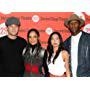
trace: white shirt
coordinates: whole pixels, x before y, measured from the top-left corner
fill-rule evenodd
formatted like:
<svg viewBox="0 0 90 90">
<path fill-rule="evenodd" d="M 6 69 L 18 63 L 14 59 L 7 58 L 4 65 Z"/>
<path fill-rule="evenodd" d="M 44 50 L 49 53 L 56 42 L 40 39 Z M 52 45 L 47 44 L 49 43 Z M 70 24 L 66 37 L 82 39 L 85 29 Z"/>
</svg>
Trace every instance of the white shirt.
<svg viewBox="0 0 90 90">
<path fill-rule="evenodd" d="M 50 73 L 54 75 L 58 75 L 59 76 L 64 74 L 65 71 L 66 73 L 65 65 L 64 67 L 65 63 L 66 62 L 64 62 L 62 57 L 62 53 L 60 52 L 59 56 L 57 57 L 54 64 L 53 63 L 54 62 L 52 62 L 55 55 L 54 54 L 51 58 L 51 63 L 49 65 L 48 63 L 49 73 Z"/>
<path fill-rule="evenodd" d="M 79 40 L 81 36 L 82 32 L 81 32 L 75 36 L 72 36 L 71 39 L 71 61 L 72 73 L 73 77 L 76 77 L 77 76 L 76 71 L 77 73 L 78 60 L 78 46 Z"/>
</svg>

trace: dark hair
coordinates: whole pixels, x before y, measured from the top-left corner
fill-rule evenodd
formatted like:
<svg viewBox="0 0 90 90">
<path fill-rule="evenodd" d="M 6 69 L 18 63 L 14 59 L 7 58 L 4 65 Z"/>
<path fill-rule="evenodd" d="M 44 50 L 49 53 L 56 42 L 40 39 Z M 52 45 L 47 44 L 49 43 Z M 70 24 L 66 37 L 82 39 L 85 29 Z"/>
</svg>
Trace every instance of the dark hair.
<svg viewBox="0 0 90 90">
<path fill-rule="evenodd" d="M 32 28 L 32 29 L 29 30 L 27 34 L 27 38 L 28 44 L 30 44 L 29 41 L 29 35 L 31 32 L 35 32 L 39 38 L 40 36 L 40 35 L 37 29 Z M 39 39 L 37 45 L 40 46 L 41 46 Z"/>
<path fill-rule="evenodd" d="M 50 36 L 48 40 L 48 43 L 47 50 L 49 54 L 48 61 L 48 62 L 52 61 L 50 60 L 51 58 L 53 53 L 54 53 L 52 44 L 51 43 L 51 39 L 54 34 L 57 34 L 60 40 L 60 42 L 59 47 L 53 60 L 53 65 L 55 61 L 55 60 L 58 56 L 61 50 L 64 50 L 62 37 L 61 36 L 59 32 L 53 32 Z"/>
</svg>

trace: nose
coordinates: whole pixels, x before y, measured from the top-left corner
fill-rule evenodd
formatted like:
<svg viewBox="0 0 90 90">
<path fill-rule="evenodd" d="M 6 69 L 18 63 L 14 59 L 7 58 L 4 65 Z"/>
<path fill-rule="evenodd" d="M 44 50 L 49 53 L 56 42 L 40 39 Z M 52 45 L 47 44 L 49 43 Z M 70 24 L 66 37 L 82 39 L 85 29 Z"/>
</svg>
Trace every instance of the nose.
<svg viewBox="0 0 90 90">
<path fill-rule="evenodd" d="M 75 27 L 75 23 L 74 24 L 73 22 L 72 27 Z"/>
<path fill-rule="evenodd" d="M 31 41 L 35 40 L 33 39 L 35 38 L 31 37 Z"/>
<path fill-rule="evenodd" d="M 56 43 L 57 41 L 55 38 L 54 42 Z"/>
</svg>

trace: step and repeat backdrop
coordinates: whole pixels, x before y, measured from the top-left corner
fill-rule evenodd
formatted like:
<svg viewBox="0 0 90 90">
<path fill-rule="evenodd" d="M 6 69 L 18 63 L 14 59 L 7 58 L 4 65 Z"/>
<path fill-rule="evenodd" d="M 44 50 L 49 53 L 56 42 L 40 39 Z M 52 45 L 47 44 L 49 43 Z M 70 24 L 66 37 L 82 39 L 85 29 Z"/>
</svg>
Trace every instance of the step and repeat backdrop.
<svg viewBox="0 0 90 90">
<path fill-rule="evenodd" d="M 63 37 L 63 41 L 70 36 L 70 32 L 68 30 L 64 25 L 64 20 L 68 18 L 71 14 L 75 13 L 76 14 L 81 18 L 85 20 L 85 26 L 81 29 L 84 31 L 88 33 L 90 33 L 90 13 L 80 12 L 13 12 L 9 14 L 6 14 L 0 13 L 0 37 L 2 37 L 8 34 L 6 29 L 5 22 L 6 19 L 11 16 L 14 16 L 19 18 L 21 22 L 21 25 L 20 30 L 18 35 L 26 39 L 27 41 L 27 34 L 28 30 L 32 28 L 36 28 L 40 33 L 40 39 L 42 46 L 46 48 L 47 44 L 47 40 L 48 40 L 50 34 L 55 31 L 59 32 L 62 36 Z"/>
</svg>

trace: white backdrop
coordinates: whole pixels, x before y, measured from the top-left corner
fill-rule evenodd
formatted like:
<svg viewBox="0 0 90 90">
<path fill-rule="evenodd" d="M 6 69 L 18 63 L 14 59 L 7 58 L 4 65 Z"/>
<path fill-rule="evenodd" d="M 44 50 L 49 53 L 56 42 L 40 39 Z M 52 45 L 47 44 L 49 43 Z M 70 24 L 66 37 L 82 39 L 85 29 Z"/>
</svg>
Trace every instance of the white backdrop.
<svg viewBox="0 0 90 90">
<path fill-rule="evenodd" d="M 70 11 L 68 12 L 73 12 L 77 11 L 78 12 L 83 12 L 81 11 L 86 12 L 89 14 L 90 14 L 90 0 L 0 0 L 0 12 L 8 14 L 8 13 L 13 12 L 65 12 Z"/>
</svg>

